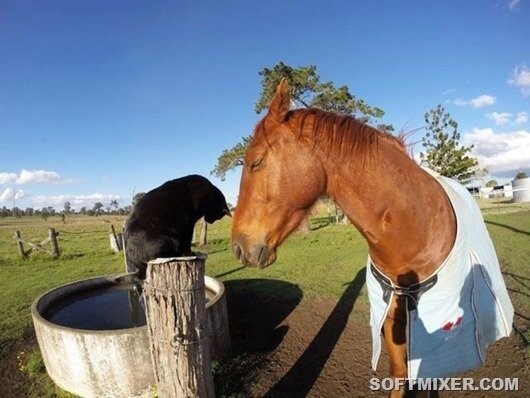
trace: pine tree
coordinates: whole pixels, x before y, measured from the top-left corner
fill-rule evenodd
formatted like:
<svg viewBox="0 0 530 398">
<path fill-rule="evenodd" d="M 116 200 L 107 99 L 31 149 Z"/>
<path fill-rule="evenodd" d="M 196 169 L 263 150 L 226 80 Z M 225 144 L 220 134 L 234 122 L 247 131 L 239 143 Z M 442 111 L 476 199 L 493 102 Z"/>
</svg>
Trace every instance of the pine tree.
<svg viewBox="0 0 530 398">
<path fill-rule="evenodd" d="M 468 154 L 474 146 L 465 147 L 459 143 L 460 135 L 457 130 L 458 124 L 440 104 L 426 113 L 425 114 L 426 128 L 427 132 L 422 140 L 422 144 L 426 151 L 420 154 L 421 163 L 425 165 L 444 176 L 455 179 L 462 183 L 468 183 L 474 175 L 478 164 L 477 160 Z"/>
</svg>

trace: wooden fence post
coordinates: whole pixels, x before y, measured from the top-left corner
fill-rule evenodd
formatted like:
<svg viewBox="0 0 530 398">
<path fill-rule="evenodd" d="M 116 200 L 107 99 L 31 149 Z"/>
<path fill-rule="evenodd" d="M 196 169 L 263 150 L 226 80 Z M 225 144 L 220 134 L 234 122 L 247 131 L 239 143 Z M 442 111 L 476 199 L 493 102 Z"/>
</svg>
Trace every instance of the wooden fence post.
<svg viewBox="0 0 530 398">
<path fill-rule="evenodd" d="M 27 256 L 26 252 L 24 251 L 24 247 L 23 243 L 21 239 L 21 235 L 19 231 L 15 231 L 15 239 L 17 240 L 17 244 L 18 250 L 22 258 L 26 258 Z"/>
<path fill-rule="evenodd" d="M 59 257 L 60 253 L 60 252 L 58 244 L 56 237 L 60 234 L 53 229 L 55 228 L 50 228 L 49 231 L 49 237 L 51 245 L 51 252 L 53 257 L 55 258 Z"/>
<path fill-rule="evenodd" d="M 113 252 L 117 253 L 123 250 L 123 234 L 121 233 L 116 233 L 115 229 L 113 225 L 114 224 L 110 224 L 111 234 L 109 235 L 110 241 L 110 247 Z"/>
<path fill-rule="evenodd" d="M 206 322 L 204 270 L 206 255 L 202 254 L 196 256 L 152 260 L 148 264 L 144 286 L 145 304 L 150 345 L 159 397 L 214 397 L 215 393 L 210 365 L 210 356 Z"/>
<path fill-rule="evenodd" d="M 201 246 L 203 246 L 207 244 L 207 223 L 205 219 L 203 217 L 201 223 L 200 237 L 198 245 Z"/>
</svg>

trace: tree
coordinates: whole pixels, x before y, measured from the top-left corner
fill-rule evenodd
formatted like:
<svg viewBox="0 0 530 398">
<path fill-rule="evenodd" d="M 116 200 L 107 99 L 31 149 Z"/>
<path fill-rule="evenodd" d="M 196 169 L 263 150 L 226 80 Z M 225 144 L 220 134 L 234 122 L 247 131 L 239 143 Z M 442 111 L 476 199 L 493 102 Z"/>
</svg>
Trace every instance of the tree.
<svg viewBox="0 0 530 398">
<path fill-rule="evenodd" d="M 114 208 L 114 211 L 117 211 L 119 207 L 118 201 L 114 199 L 110 202 L 110 206 Z"/>
<path fill-rule="evenodd" d="M 224 180 L 227 171 L 232 170 L 237 167 L 243 165 L 243 159 L 246 151 L 250 143 L 251 136 L 242 137 L 242 141 L 238 143 L 230 149 L 226 149 L 222 151 L 221 155 L 218 157 L 217 164 L 214 169 L 210 174 L 212 174 L 221 179 Z"/>
<path fill-rule="evenodd" d="M 255 105 L 255 110 L 258 114 L 265 109 L 275 92 L 277 86 L 283 76 L 288 79 L 291 90 L 291 97 L 295 107 L 314 107 L 353 116 L 366 123 L 372 123 L 383 116 L 384 112 L 379 108 L 370 106 L 350 93 L 347 86 L 335 87 L 332 81 L 321 82 L 315 65 L 303 66 L 295 68 L 280 62 L 272 68 L 265 68 L 260 71 L 262 91 Z M 242 165 L 244 155 L 250 143 L 251 134 L 242 138 L 240 142 L 230 149 L 223 150 L 211 174 L 224 180 L 226 173 Z M 393 130 L 392 126 L 379 124 L 378 128 L 384 131 L 389 132 Z"/>
<path fill-rule="evenodd" d="M 0 210 L 0 217 L 4 218 L 9 216 L 11 212 L 6 206 L 3 206 Z"/>
<path fill-rule="evenodd" d="M 515 179 L 522 179 L 527 178 L 527 174 L 524 171 L 520 171 L 516 174 Z"/>
<path fill-rule="evenodd" d="M 489 168 L 482 160 L 478 160 L 478 164 L 477 165 L 474 169 L 474 173 L 473 180 L 477 180 L 480 182 L 480 186 L 486 186 L 486 179 L 489 178 Z"/>
<path fill-rule="evenodd" d="M 66 216 L 67 215 L 71 212 L 71 203 L 68 201 L 64 203 L 63 208 L 63 212 Z"/>
<path fill-rule="evenodd" d="M 101 213 L 103 208 L 103 204 L 100 202 L 96 202 L 93 207 L 93 213 L 97 216 Z"/>
<path fill-rule="evenodd" d="M 494 187 L 498 185 L 498 182 L 495 180 L 491 180 L 489 181 L 484 185 L 487 187 Z"/>
<path fill-rule="evenodd" d="M 145 193 L 143 192 L 139 192 L 134 195 L 132 199 L 132 206 L 135 206 L 139 199 L 145 195 Z"/>
<path fill-rule="evenodd" d="M 44 220 L 46 221 L 48 218 L 50 214 L 48 210 L 50 209 L 47 207 L 43 207 L 41 211 L 41 215 Z"/>
<path fill-rule="evenodd" d="M 20 208 L 16 207 L 13 207 L 12 212 L 13 216 L 17 218 L 21 218 L 24 213 L 23 212 Z"/>
<path fill-rule="evenodd" d="M 422 138 L 422 144 L 425 149 L 420 155 L 421 162 L 425 165 L 442 175 L 447 177 L 456 179 L 462 183 L 467 183 L 475 173 L 478 162 L 476 159 L 468 155 L 473 146 L 466 147 L 459 144 L 460 136 L 457 130 L 458 124 L 443 107 L 440 103 L 436 107 L 425 113 L 425 120 L 427 124 L 425 137 Z"/>
</svg>

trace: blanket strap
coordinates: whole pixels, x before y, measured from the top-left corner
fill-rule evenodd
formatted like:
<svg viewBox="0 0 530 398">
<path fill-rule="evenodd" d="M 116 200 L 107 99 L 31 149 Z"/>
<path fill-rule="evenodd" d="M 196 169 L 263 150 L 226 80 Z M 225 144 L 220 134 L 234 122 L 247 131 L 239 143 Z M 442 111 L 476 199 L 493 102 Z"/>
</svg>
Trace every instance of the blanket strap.
<svg viewBox="0 0 530 398">
<path fill-rule="evenodd" d="M 370 269 L 373 275 L 383 289 L 383 299 L 388 305 L 392 292 L 399 296 L 404 296 L 407 300 L 407 307 L 409 311 L 415 310 L 417 308 L 417 304 L 422 294 L 432 288 L 436 283 L 438 278 L 436 273 L 425 280 L 407 287 L 396 285 L 386 276 L 372 263 L 370 265 Z"/>
</svg>

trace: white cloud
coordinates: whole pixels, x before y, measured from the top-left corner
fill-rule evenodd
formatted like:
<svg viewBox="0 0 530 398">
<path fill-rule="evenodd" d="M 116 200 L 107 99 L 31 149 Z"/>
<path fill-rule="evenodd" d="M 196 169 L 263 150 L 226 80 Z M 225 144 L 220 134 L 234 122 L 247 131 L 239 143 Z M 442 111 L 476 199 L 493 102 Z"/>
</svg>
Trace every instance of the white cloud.
<svg viewBox="0 0 530 398">
<path fill-rule="evenodd" d="M 524 124 L 528 122 L 528 113 L 525 111 L 521 112 L 518 112 L 516 116 L 516 118 L 514 122 L 517 125 Z"/>
<path fill-rule="evenodd" d="M 530 69 L 525 65 L 519 65 L 515 67 L 515 68 L 510 77 L 507 81 L 507 83 L 516 87 L 519 87 L 523 95 L 526 96 L 530 95 Z"/>
<path fill-rule="evenodd" d="M 447 95 L 451 93 L 456 92 L 456 89 L 454 88 L 450 88 L 445 90 L 442 92 L 442 95 Z"/>
<path fill-rule="evenodd" d="M 35 170 L 28 170 L 22 169 L 17 179 L 17 184 L 45 183 L 57 183 L 63 181 L 62 177 L 55 171 Z"/>
<path fill-rule="evenodd" d="M 495 125 L 503 125 L 508 123 L 509 122 L 512 115 L 511 113 L 504 112 L 500 113 L 496 112 L 491 112 L 493 113 L 488 113 L 486 116 L 490 119 L 494 121 Z"/>
<path fill-rule="evenodd" d="M 493 121 L 494 121 L 495 125 L 506 125 L 509 123 L 513 125 L 520 125 L 524 124 L 528 122 L 528 113 L 525 111 L 521 111 L 516 114 L 514 120 L 512 121 L 513 114 L 506 112 L 494 112 L 486 114 L 486 117 Z"/>
<path fill-rule="evenodd" d="M 530 168 L 530 132 L 523 130 L 501 133 L 496 133 L 490 128 L 482 129 L 474 128 L 471 132 L 464 134 L 462 138 L 462 143 L 466 146 L 473 144 L 474 148 L 472 149 L 471 154 L 490 167 L 490 174 L 509 176 L 513 177 L 517 171 L 521 168 L 525 169 Z"/>
<path fill-rule="evenodd" d="M 14 183 L 20 185 L 28 184 L 32 184 L 67 183 L 72 181 L 64 179 L 59 173 L 54 171 L 38 170 L 30 170 L 22 169 L 19 174 L 13 173 L 5 173 L 7 172 L 0 173 L 0 184 L 7 184 Z"/>
<path fill-rule="evenodd" d="M 7 205 L 11 205 L 13 204 L 13 200 L 18 200 L 26 196 L 26 192 L 25 192 L 21 190 L 15 190 L 11 188 L 7 188 L 2 192 L 0 192 L 0 204 L 4 205 L 9 204 Z"/>
<path fill-rule="evenodd" d="M 496 97 L 495 97 L 488 95 L 482 95 L 470 101 L 471 105 L 475 108 L 479 108 L 493 105 L 496 101 Z"/>
<path fill-rule="evenodd" d="M 40 208 L 50 206 L 60 209 L 65 202 L 70 202 L 73 208 L 77 210 L 84 206 L 91 208 L 97 201 L 107 205 L 110 201 L 115 200 L 119 202 L 121 198 L 119 195 L 108 195 L 97 193 L 91 194 L 47 196 L 43 195 L 32 197 L 33 207 Z"/>
<path fill-rule="evenodd" d="M 1 173 L 0 174 L 0 184 L 10 184 L 15 183 L 18 177 L 19 176 L 15 173 L 9 173 L 3 172 Z"/>
<path fill-rule="evenodd" d="M 519 4 L 521 0 L 508 0 L 508 9 L 511 11 L 515 10 Z"/>
<path fill-rule="evenodd" d="M 496 97 L 489 95 L 485 95 L 485 94 L 477 97 L 468 101 L 460 99 L 456 99 L 452 102 L 456 105 L 461 106 L 467 106 L 469 105 L 476 109 L 488 106 L 490 106 L 496 103 Z"/>
</svg>

